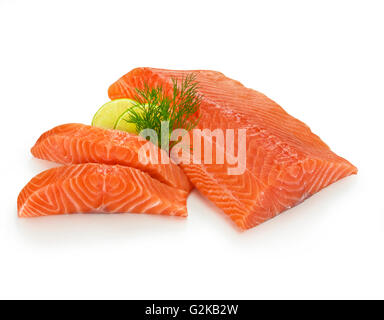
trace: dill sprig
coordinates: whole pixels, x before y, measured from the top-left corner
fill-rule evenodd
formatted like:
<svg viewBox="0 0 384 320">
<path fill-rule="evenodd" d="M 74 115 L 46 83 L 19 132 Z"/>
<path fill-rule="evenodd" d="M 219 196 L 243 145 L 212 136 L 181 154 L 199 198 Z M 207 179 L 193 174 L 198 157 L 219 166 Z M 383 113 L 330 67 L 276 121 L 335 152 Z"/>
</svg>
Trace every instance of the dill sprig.
<svg viewBox="0 0 384 320">
<path fill-rule="evenodd" d="M 195 74 L 190 74 L 181 80 L 180 86 L 177 79 L 172 79 L 173 86 L 171 95 L 165 91 L 163 86 L 149 87 L 148 83 L 144 83 L 143 89 L 136 89 L 135 103 L 128 113 L 127 122 L 136 123 L 137 133 L 145 129 L 153 129 L 157 134 L 159 147 L 161 144 L 161 130 L 163 121 L 169 121 L 169 133 L 176 129 L 184 129 L 189 131 L 197 125 L 199 119 L 196 115 L 201 103 L 202 96 L 197 93 L 198 86 Z M 169 147 L 169 136 L 168 141 L 167 150 Z M 171 142 L 172 145 L 178 142 Z"/>
</svg>

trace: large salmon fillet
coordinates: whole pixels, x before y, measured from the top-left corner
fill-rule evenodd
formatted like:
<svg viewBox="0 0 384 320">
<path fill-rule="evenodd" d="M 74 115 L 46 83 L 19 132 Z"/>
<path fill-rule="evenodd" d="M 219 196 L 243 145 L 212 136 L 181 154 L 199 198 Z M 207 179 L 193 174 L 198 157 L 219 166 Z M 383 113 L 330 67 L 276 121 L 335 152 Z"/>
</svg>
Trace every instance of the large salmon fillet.
<svg viewBox="0 0 384 320">
<path fill-rule="evenodd" d="M 335 154 L 317 135 L 313 134 L 307 125 L 285 112 L 279 105 L 261 93 L 245 87 L 237 81 L 231 79 L 218 72 L 205 70 L 181 71 L 147 68 L 136 68 L 110 86 L 109 95 L 111 99 L 136 97 L 136 88 L 143 89 L 143 84 L 147 83 L 150 87 L 161 85 L 168 93 L 172 88 L 172 78 L 180 80 L 194 72 L 199 86 L 198 92 L 202 95 L 203 99 L 199 112 L 200 120 L 198 127 L 202 129 L 246 129 L 246 170 L 238 175 L 227 174 L 232 165 L 227 160 L 222 164 L 204 164 L 204 153 L 202 153 L 202 163 L 181 164 L 184 171 L 198 190 L 220 208 L 242 229 L 247 229 L 255 226 L 298 204 L 318 191 L 344 177 L 357 173 L 357 169 L 351 163 Z M 206 143 L 211 144 L 213 149 L 220 143 L 210 138 L 204 138 Z M 239 148 L 238 142 L 235 138 L 235 151 Z M 219 150 L 224 145 L 218 145 Z"/>
<path fill-rule="evenodd" d="M 158 159 L 165 158 L 169 158 L 166 152 L 139 136 L 125 132 L 116 130 L 108 130 L 82 124 L 73 123 L 61 125 L 46 132 L 41 136 L 31 150 L 32 154 L 38 158 L 53 161 L 64 164 L 101 163 L 113 165 L 117 164 L 132 167 L 146 172 L 154 178 L 172 187 L 178 188 L 186 191 L 190 191 L 192 186 L 182 169 L 169 159 L 166 163 L 151 161 L 144 162 L 139 160 L 139 149 L 145 145 L 153 150 L 147 152 L 148 157 L 156 154 Z"/>
<path fill-rule="evenodd" d="M 18 211 L 19 217 L 30 217 L 65 214 L 80 213 L 123 213 L 127 212 L 157 214 L 187 217 L 186 201 L 188 193 L 182 190 L 170 187 L 152 178 L 148 174 L 136 169 L 117 165 L 93 164 L 81 164 L 77 165 L 63 166 L 44 171 L 32 179 L 21 192 L 18 198 Z"/>
</svg>

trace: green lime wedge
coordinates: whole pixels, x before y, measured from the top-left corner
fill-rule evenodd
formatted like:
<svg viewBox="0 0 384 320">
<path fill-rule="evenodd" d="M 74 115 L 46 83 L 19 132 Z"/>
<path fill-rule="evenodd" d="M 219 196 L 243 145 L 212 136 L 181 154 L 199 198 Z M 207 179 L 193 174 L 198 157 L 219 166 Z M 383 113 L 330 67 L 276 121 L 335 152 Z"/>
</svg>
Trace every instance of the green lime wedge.
<svg viewBox="0 0 384 320">
<path fill-rule="evenodd" d="M 137 134 L 136 125 L 135 123 L 129 122 L 130 114 L 128 109 L 122 114 L 120 116 L 116 121 L 114 127 L 114 129 L 128 132 Z M 137 107 L 135 110 L 138 111 Z"/>
<path fill-rule="evenodd" d="M 93 118 L 92 122 L 92 126 L 108 129 L 113 129 L 116 122 L 119 117 L 124 114 L 126 110 L 132 107 L 135 101 L 128 99 L 116 99 L 118 100 L 113 100 L 103 105 L 96 113 Z"/>
</svg>

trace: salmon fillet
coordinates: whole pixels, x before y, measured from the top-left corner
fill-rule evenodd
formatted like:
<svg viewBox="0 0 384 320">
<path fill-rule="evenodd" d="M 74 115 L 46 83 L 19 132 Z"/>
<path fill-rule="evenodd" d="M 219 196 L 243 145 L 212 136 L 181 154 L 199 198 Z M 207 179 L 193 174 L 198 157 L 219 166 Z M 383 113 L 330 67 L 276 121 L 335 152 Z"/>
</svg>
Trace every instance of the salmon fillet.
<svg viewBox="0 0 384 320">
<path fill-rule="evenodd" d="M 61 125 L 46 132 L 41 136 L 31 150 L 32 154 L 38 158 L 57 162 L 63 164 L 100 163 L 112 165 L 117 164 L 132 167 L 144 171 L 156 179 L 172 187 L 181 189 L 189 192 L 192 186 L 182 169 L 171 161 L 166 152 L 139 136 L 125 132 L 116 130 L 108 130 L 87 125 L 74 123 Z M 152 161 L 144 162 L 139 160 L 139 150 L 146 144 L 153 152 L 147 151 L 148 156 L 157 155 L 158 159 L 167 158 L 169 164 Z"/>
<path fill-rule="evenodd" d="M 195 74 L 199 87 L 198 91 L 203 97 L 199 112 L 200 119 L 198 128 L 211 130 L 220 129 L 246 129 L 246 148 L 245 171 L 238 175 L 228 174 L 233 164 L 226 160 L 222 163 L 206 163 L 203 152 L 201 163 L 180 164 L 191 181 L 199 191 L 221 209 L 242 229 L 249 229 L 298 204 L 318 191 L 342 178 L 357 173 L 357 169 L 351 163 L 335 154 L 317 135 L 313 134 L 307 125 L 285 112 L 279 105 L 261 93 L 245 87 L 239 82 L 231 79 L 218 72 L 205 70 L 181 71 L 147 68 L 136 68 L 111 85 L 108 92 L 111 99 L 126 98 L 135 98 L 136 88 L 143 89 L 143 84 L 147 83 L 150 87 L 161 85 L 169 94 L 172 89 L 172 78 L 181 80 L 191 73 Z M 214 150 L 224 148 L 224 144 L 216 139 L 203 137 L 204 142 Z M 240 148 L 239 142 L 235 138 L 234 151 Z"/>
<path fill-rule="evenodd" d="M 78 213 L 122 213 L 127 212 L 169 215 L 187 217 L 186 201 L 188 193 L 182 190 L 170 187 L 152 178 L 148 174 L 133 168 L 116 165 L 94 164 L 80 164 L 54 168 L 43 172 L 32 179 L 21 192 L 17 200 L 19 217 L 30 217 Z"/>
</svg>

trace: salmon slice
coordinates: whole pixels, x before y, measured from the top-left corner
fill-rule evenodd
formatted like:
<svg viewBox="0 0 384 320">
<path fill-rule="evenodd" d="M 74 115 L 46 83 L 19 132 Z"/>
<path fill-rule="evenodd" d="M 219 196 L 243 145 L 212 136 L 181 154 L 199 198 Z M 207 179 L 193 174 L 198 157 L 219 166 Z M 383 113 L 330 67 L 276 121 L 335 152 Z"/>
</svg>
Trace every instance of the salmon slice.
<svg viewBox="0 0 384 320">
<path fill-rule="evenodd" d="M 116 130 L 108 130 L 82 124 L 64 124 L 46 132 L 41 136 L 31 150 L 32 154 L 38 158 L 53 161 L 64 164 L 101 163 L 113 165 L 116 164 L 133 167 L 146 172 L 154 178 L 172 187 L 181 189 L 189 192 L 192 186 L 182 169 L 170 160 L 166 152 L 139 136 L 125 132 Z M 148 157 L 153 157 L 157 155 L 158 161 L 151 160 L 144 163 L 139 157 L 139 152 L 140 148 L 145 146 L 149 148 L 146 153 Z M 161 163 L 161 157 L 167 159 L 168 161 Z"/>
<path fill-rule="evenodd" d="M 123 213 L 127 212 L 156 214 L 187 217 L 186 201 L 188 193 L 182 190 L 170 187 L 152 178 L 148 174 L 133 168 L 116 165 L 94 164 L 79 164 L 54 168 L 41 173 L 32 179 L 21 192 L 18 198 L 18 217 L 31 217 L 78 213 Z"/>
<path fill-rule="evenodd" d="M 199 86 L 198 93 L 204 97 L 199 111 L 200 120 L 198 128 L 211 130 L 220 129 L 246 129 L 245 160 L 245 170 L 237 175 L 228 174 L 233 166 L 227 159 L 231 159 L 231 154 L 221 140 L 203 136 L 203 141 L 214 150 L 224 150 L 225 159 L 223 163 L 207 163 L 203 152 L 201 158 L 201 163 L 180 164 L 186 174 L 198 190 L 221 209 L 242 229 L 249 229 L 300 203 L 305 199 L 329 185 L 344 177 L 357 173 L 356 167 L 333 152 L 317 135 L 313 134 L 307 125 L 285 112 L 279 105 L 261 93 L 245 87 L 239 82 L 231 79 L 218 72 L 205 70 L 181 71 L 147 68 L 136 68 L 111 85 L 108 92 L 111 99 L 124 98 L 133 98 L 136 94 L 136 88 L 143 89 L 144 82 L 153 87 L 161 84 L 169 93 L 172 87 L 172 78 L 180 80 L 194 72 Z M 240 148 L 240 142 L 235 137 L 234 146 L 235 155 Z"/>
</svg>

